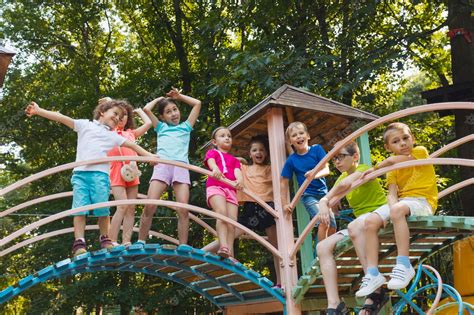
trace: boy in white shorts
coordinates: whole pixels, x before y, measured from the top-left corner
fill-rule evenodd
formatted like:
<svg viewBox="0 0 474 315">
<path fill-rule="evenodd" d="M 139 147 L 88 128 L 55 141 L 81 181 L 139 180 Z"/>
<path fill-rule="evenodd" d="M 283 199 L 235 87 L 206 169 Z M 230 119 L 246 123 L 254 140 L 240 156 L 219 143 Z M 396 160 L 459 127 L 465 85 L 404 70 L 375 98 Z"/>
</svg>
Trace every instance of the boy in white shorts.
<svg viewBox="0 0 474 315">
<path fill-rule="evenodd" d="M 381 275 L 378 269 L 378 256 L 379 246 L 378 231 L 391 220 L 393 225 L 398 254 L 396 264 L 392 271 L 390 280 L 387 285 L 388 289 L 395 290 L 405 288 L 416 274 L 409 259 L 409 240 L 410 234 L 406 217 L 411 215 L 424 216 L 433 215 L 437 207 L 437 198 L 438 194 L 435 171 L 433 165 L 427 165 L 400 169 L 387 173 L 388 197 L 388 205 L 377 210 L 367 216 L 365 220 L 365 251 L 368 265 L 367 274 L 363 279 L 360 289 L 356 293 L 357 297 L 367 296 L 383 285 L 386 281 L 385 277 Z M 408 126 L 399 122 L 388 125 L 383 134 L 386 150 L 394 154 L 371 169 L 365 172 L 364 176 L 379 168 L 387 167 L 399 162 L 430 158 L 427 149 L 422 146 L 413 147 L 415 140 Z"/>
</svg>

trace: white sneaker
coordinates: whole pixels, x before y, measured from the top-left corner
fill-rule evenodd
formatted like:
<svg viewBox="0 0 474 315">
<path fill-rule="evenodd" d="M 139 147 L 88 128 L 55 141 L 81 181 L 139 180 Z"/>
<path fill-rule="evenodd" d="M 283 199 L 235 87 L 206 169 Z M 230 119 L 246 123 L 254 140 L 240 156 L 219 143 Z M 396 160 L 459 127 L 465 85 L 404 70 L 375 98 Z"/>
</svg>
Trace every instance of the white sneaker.
<svg viewBox="0 0 474 315">
<path fill-rule="evenodd" d="M 362 283 L 358 291 L 355 293 L 356 297 L 364 297 L 372 293 L 382 286 L 382 285 L 386 283 L 386 279 L 380 272 L 377 276 L 373 276 L 369 274 L 365 276 L 362 280 Z"/>
<path fill-rule="evenodd" d="M 387 285 L 388 289 L 393 290 L 399 290 L 403 288 L 407 287 L 410 282 L 415 275 L 415 271 L 413 267 L 411 266 L 408 268 L 401 264 L 397 264 L 393 269 L 392 272 L 390 276 L 391 278 Z"/>
</svg>

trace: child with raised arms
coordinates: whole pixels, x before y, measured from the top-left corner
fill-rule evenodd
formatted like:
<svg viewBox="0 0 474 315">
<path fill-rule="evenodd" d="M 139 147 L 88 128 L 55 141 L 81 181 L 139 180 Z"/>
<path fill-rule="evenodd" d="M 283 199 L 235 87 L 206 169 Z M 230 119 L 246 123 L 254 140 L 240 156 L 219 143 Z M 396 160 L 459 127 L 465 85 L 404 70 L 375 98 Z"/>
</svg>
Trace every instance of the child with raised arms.
<svg viewBox="0 0 474 315">
<path fill-rule="evenodd" d="M 317 253 L 326 291 L 328 306 L 325 314 L 332 315 L 343 315 L 349 312 L 339 296 L 337 278 L 337 268 L 333 253 L 337 243 L 349 234 L 354 245 L 365 273 L 368 265 L 365 256 L 364 221 L 369 213 L 385 205 L 387 201 L 385 192 L 377 179 L 370 181 L 348 193 L 352 183 L 362 177 L 363 173 L 370 168 L 367 164 L 359 164 L 360 152 L 356 143 L 352 141 L 347 144 L 336 154 L 332 160 L 335 166 L 341 173 L 334 186 L 324 198 L 320 198 L 318 218 L 327 225 L 341 197 L 345 195 L 356 219 L 349 224 L 347 229 L 339 231 L 318 243 L 317 248 Z M 386 293 L 379 290 L 366 297 L 366 301 L 359 315 L 371 314 L 381 308 L 387 299 Z"/>
<path fill-rule="evenodd" d="M 134 110 L 130 104 L 126 103 L 123 106 L 124 114 L 120 120 L 115 130 L 116 133 L 132 142 L 146 133 L 152 124 L 150 119 L 141 108 Z M 135 161 L 115 161 L 110 163 L 110 174 L 111 188 L 115 200 L 136 199 L 138 194 L 139 176 L 130 181 L 126 181 L 121 174 L 121 170 L 124 165 L 129 164 L 138 174 L 138 169 Z M 110 239 L 114 245 L 118 245 L 117 241 L 120 228 L 123 221 L 122 234 L 122 244 L 127 245 L 131 244 L 131 239 L 133 232 L 135 209 L 135 205 L 125 205 L 123 206 L 118 206 L 116 211 L 112 218 L 109 234 Z M 122 148 L 117 146 L 108 152 L 108 156 L 137 156 L 136 152 L 128 148 Z M 143 125 L 136 128 L 134 118 L 134 113 L 138 114 L 143 121 Z"/>
<path fill-rule="evenodd" d="M 284 165 L 281 175 L 281 186 L 282 204 L 286 212 L 292 212 L 287 196 L 290 178 L 295 174 L 299 185 L 301 186 L 312 169 L 325 157 L 326 153 L 320 144 L 309 146 L 310 135 L 305 124 L 301 122 L 293 122 L 287 128 L 285 134 L 294 152 L 290 154 Z M 328 190 L 324 177 L 329 175 L 329 168 L 327 164 L 322 170 L 318 172 L 304 192 L 301 199 L 311 219 L 318 214 L 319 209 L 318 206 L 320 199 L 326 195 Z M 322 240 L 336 231 L 336 222 L 333 216 L 327 226 L 323 221 L 319 226 L 318 231 L 318 239 Z"/>
<path fill-rule="evenodd" d="M 36 115 L 61 123 L 74 130 L 78 135 L 76 154 L 76 162 L 107 157 L 108 151 L 117 146 L 121 146 L 131 148 L 139 154 L 145 156 L 156 156 L 130 141 L 113 132 L 123 114 L 123 105 L 127 102 L 118 100 L 112 100 L 105 102 L 101 102 L 95 109 L 93 115 L 94 120 L 90 121 L 86 119 L 73 119 L 58 112 L 50 111 L 44 109 L 34 102 L 30 103 L 25 110 L 28 117 Z M 97 203 L 109 201 L 110 186 L 109 175 L 109 163 L 85 165 L 74 168 L 71 180 L 73 187 L 73 201 L 72 208 L 76 208 Z M 100 248 L 112 248 L 112 243 L 108 235 L 110 223 L 109 208 L 99 208 L 91 211 L 87 211 L 74 214 L 74 234 L 75 240 L 72 247 L 74 256 L 81 254 L 86 252 L 85 232 L 86 216 L 91 214 L 97 217 L 100 230 Z"/>
<path fill-rule="evenodd" d="M 433 165 L 425 165 L 400 169 L 387 173 L 388 205 L 371 213 L 365 220 L 365 244 L 368 268 L 368 274 L 364 278 L 360 288 L 356 293 L 357 297 L 369 295 L 385 283 L 387 279 L 378 271 L 378 258 L 379 246 L 378 231 L 387 224 L 389 220 L 392 221 L 398 254 L 395 266 L 392 271 L 387 287 L 392 290 L 398 290 L 406 287 L 414 276 L 415 271 L 411 264 L 409 257 L 409 242 L 410 234 L 406 217 L 411 215 L 422 216 L 433 215 L 437 207 L 437 198 L 438 194 L 435 171 Z M 393 155 L 365 172 L 364 176 L 379 168 L 387 167 L 400 162 L 430 158 L 426 148 L 422 146 L 415 146 L 415 139 L 409 127 L 405 124 L 397 122 L 388 125 L 383 135 L 385 149 Z"/>
<path fill-rule="evenodd" d="M 237 193 L 235 188 L 218 180 L 218 179 L 225 178 L 236 183 L 237 188 L 243 188 L 243 179 L 238 159 L 229 153 L 232 146 L 232 137 L 229 129 L 221 126 L 215 129 L 212 133 L 212 143 L 215 148 L 207 151 L 204 162 L 206 166 L 212 172 L 212 176 L 208 177 L 206 184 L 206 189 L 207 203 L 214 211 L 227 217 L 233 220 L 237 220 L 238 208 Z M 217 220 L 216 225 L 217 236 L 220 246 L 217 254 L 223 258 L 234 257 L 233 244 L 235 237 L 235 231 L 234 226 L 221 220 Z"/>
<path fill-rule="evenodd" d="M 177 161 L 185 163 L 189 163 L 188 153 L 189 149 L 190 135 L 194 125 L 199 115 L 201 107 L 201 101 L 189 96 L 181 94 L 178 89 L 172 87 L 171 91 L 167 93 L 167 97 L 159 97 L 150 102 L 144 107 L 144 111 L 150 118 L 157 134 L 157 152 L 161 159 Z M 187 204 L 189 200 L 190 186 L 191 185 L 189 171 L 183 168 L 171 165 L 160 163 L 154 167 L 148 191 L 148 199 L 159 199 L 168 186 L 172 184 L 177 202 Z M 157 207 L 153 205 L 146 205 L 142 214 L 139 235 L 139 243 L 145 243 L 148 237 L 153 217 Z M 178 220 L 178 238 L 180 244 L 188 244 L 189 214 L 185 209 L 177 208 Z M 181 113 L 175 101 L 180 101 L 192 107 L 191 111 L 187 119 L 181 123 Z M 158 104 L 158 118 L 153 113 L 153 108 Z"/>
</svg>

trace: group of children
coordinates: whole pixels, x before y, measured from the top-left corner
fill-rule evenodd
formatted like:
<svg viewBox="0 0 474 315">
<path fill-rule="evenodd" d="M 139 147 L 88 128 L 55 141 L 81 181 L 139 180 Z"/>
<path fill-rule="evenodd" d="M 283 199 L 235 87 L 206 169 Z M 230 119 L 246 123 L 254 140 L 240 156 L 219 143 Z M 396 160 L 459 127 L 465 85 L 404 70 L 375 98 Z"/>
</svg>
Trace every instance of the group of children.
<svg viewBox="0 0 474 315">
<path fill-rule="evenodd" d="M 339 297 L 337 289 L 337 271 L 333 253 L 336 243 L 349 234 L 365 273 L 360 289 L 356 293 L 356 297 L 367 297 L 360 314 L 370 314 L 379 309 L 386 299 L 386 292 L 382 287 L 387 279 L 378 271 L 378 231 L 390 221 L 393 225 L 398 254 L 388 285 L 388 289 L 400 289 L 406 287 L 415 274 L 409 259 L 409 233 L 406 217 L 410 215 L 432 215 L 437 208 L 437 190 L 434 169 L 431 165 L 400 169 L 387 173 L 388 196 L 377 180 L 371 180 L 350 192 L 352 183 L 376 170 L 404 161 L 429 158 L 426 148 L 414 145 L 415 140 L 408 126 L 401 123 L 391 123 L 384 132 L 385 149 L 394 155 L 371 168 L 359 163 L 360 153 L 356 142 L 351 142 L 343 147 L 332 160 L 338 170 L 342 173 L 329 193 L 324 176 L 330 175 L 328 164 L 312 178 L 301 199 L 311 218 L 318 216 L 318 240 L 317 251 L 328 298 L 327 314 L 345 314 L 348 310 Z M 38 115 L 64 124 L 78 133 L 76 162 L 112 156 L 133 156 L 137 154 L 188 163 L 190 134 L 201 110 L 201 102 L 173 88 L 165 97 L 160 97 L 147 104 L 144 108 L 135 110 L 125 101 L 106 98 L 100 100 L 93 114 L 95 120 L 73 119 L 62 114 L 43 109 L 33 102 L 25 109 L 28 116 Z M 211 140 L 214 147 L 206 153 L 204 163 L 211 173 L 206 182 L 207 203 L 214 211 L 251 229 L 266 233 L 271 244 L 277 247 L 276 227 L 274 218 L 251 197 L 241 192 L 241 188 L 246 187 L 272 207 L 274 200 L 267 138 L 258 135 L 251 139 L 249 153 L 250 165 L 229 153 L 232 147 L 232 135 L 227 127 L 219 127 L 213 131 Z M 133 163 L 128 160 L 74 167 L 71 181 L 73 188 L 73 209 L 109 200 L 110 187 L 116 200 L 137 198 L 139 179 L 126 180 L 121 172 L 123 165 Z M 286 212 L 293 211 L 287 199 L 290 179 L 295 176 L 300 186 L 326 154 L 321 145 L 309 145 L 310 136 L 306 126 L 300 122 L 293 122 L 287 127 L 286 138 L 293 151 L 289 156 L 281 172 L 282 205 Z M 119 206 L 110 223 L 108 207 L 75 213 L 73 253 L 77 255 L 87 251 L 84 235 L 87 215 L 98 216 L 101 249 L 116 246 L 121 225 L 123 230 L 122 244 L 130 244 L 134 222 L 135 206 Z M 189 203 L 190 171 L 177 166 L 153 162 L 154 168 L 148 191 L 148 199 L 159 199 L 168 186 L 172 185 L 178 203 Z M 233 242 L 243 232 L 225 221 L 216 220 L 217 240 L 204 248 L 224 258 L 234 259 Z M 339 202 L 345 196 L 356 217 L 345 230 L 337 231 L 335 216 Z M 156 206 L 147 205 L 142 212 L 138 242 L 146 243 Z M 152 125 L 157 134 L 157 154 L 152 154 L 135 143 Z M 186 209 L 178 209 L 178 237 L 181 244 L 188 243 L 189 214 Z M 180 101 L 192 107 L 188 119 L 181 123 L 180 111 L 175 101 Z M 277 285 L 281 284 L 278 260 L 274 257 Z M 135 128 L 133 116 L 136 112 L 141 118 L 144 124 Z M 243 212 L 238 216 L 238 204 L 243 204 Z M 219 180 L 225 178 L 235 185 L 229 185 Z M 158 118 L 152 111 L 158 105 Z"/>
</svg>

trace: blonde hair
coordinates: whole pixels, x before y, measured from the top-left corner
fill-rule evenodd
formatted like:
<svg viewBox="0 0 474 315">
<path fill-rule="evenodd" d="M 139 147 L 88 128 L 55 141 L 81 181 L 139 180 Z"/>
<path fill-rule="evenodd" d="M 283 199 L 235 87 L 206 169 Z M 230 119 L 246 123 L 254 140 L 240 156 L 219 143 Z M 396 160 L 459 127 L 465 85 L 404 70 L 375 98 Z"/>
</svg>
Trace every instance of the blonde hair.
<svg viewBox="0 0 474 315">
<path fill-rule="evenodd" d="M 395 130 L 406 131 L 409 133 L 412 138 L 414 138 L 412 133 L 408 125 L 405 124 L 400 122 L 395 122 L 390 124 L 389 124 L 384 131 L 383 135 L 383 139 L 385 144 L 388 144 L 389 139 L 388 138 L 388 133 Z"/>
<path fill-rule="evenodd" d="M 307 134 L 309 135 L 309 132 L 307 126 L 302 122 L 297 121 L 289 124 L 285 132 L 285 135 L 287 139 L 289 139 L 289 135 L 292 129 L 296 128 L 298 126 L 302 126 L 302 127 Z"/>
</svg>

